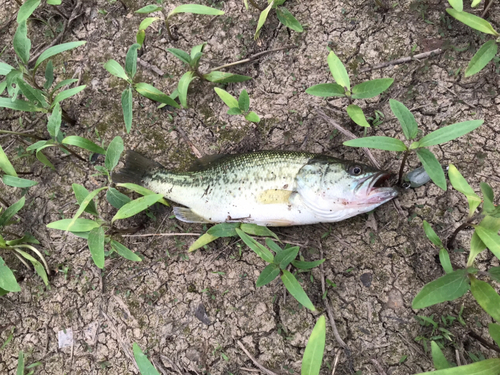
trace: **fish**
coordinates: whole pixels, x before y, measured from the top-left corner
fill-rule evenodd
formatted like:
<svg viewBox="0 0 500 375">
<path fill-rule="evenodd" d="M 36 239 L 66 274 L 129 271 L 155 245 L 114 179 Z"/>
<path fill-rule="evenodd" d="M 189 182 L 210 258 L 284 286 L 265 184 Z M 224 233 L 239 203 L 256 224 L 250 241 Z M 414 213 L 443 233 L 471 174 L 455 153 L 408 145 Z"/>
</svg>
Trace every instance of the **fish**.
<svg viewBox="0 0 500 375">
<path fill-rule="evenodd" d="M 393 187 L 382 187 L 382 183 L 389 178 L 391 174 L 360 163 L 335 158 L 326 155 L 292 151 L 259 151 L 241 154 L 227 155 L 211 161 L 195 170 L 183 172 L 169 171 L 160 164 L 147 158 L 136 152 L 129 150 L 126 154 L 124 168 L 112 174 L 112 180 L 116 183 L 124 182 L 138 184 L 180 205 L 173 208 L 173 213 L 178 220 L 190 223 L 212 223 L 235 222 L 249 223 L 274 227 L 336 222 L 370 211 L 398 196 L 398 190 Z"/>
</svg>

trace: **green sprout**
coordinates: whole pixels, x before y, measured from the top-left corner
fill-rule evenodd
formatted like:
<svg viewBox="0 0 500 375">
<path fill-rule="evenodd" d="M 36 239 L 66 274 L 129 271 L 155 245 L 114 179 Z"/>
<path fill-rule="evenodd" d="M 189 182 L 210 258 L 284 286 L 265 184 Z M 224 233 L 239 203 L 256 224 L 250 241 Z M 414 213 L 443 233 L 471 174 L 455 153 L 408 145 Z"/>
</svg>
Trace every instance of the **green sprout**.
<svg viewBox="0 0 500 375">
<path fill-rule="evenodd" d="M 396 138 L 384 136 L 376 136 L 360 138 L 347 141 L 343 143 L 345 146 L 356 147 L 363 147 L 391 151 L 404 152 L 399 172 L 398 184 L 402 182 L 403 173 L 407 158 L 410 152 L 415 151 L 426 172 L 435 184 L 445 191 L 447 187 L 444 172 L 439 162 L 436 157 L 428 148 L 428 147 L 445 143 L 469 133 L 483 124 L 484 120 L 472 120 L 449 125 L 434 131 L 426 135 L 419 140 L 412 142 L 409 147 L 402 141 Z M 418 133 L 418 125 L 411 111 L 402 103 L 394 99 L 390 99 L 390 106 L 392 111 L 400 123 L 405 137 L 409 141 L 415 139 Z"/>
<path fill-rule="evenodd" d="M 268 6 L 265 8 L 260 7 L 254 0 L 244 0 L 245 7 L 248 11 L 248 2 L 255 8 L 261 11 L 258 22 L 257 28 L 253 39 L 258 39 L 262 28 L 268 16 L 271 9 L 275 9 L 278 20 L 285 26 L 297 32 L 302 32 L 303 28 L 299 21 L 298 21 L 286 7 L 280 6 L 287 0 L 268 0 Z"/>
<path fill-rule="evenodd" d="M 257 123 L 260 122 L 260 118 L 254 111 L 249 111 L 250 99 L 248 94 L 246 90 L 242 90 L 238 99 L 234 97 L 226 91 L 219 88 L 214 88 L 217 94 L 230 109 L 227 112 L 228 114 L 233 115 L 243 115 L 246 120 Z"/>
<path fill-rule="evenodd" d="M 309 87 L 306 91 L 308 94 L 321 97 L 347 97 L 350 103 L 346 108 L 348 116 L 358 125 L 367 128 L 370 126 L 361 108 L 351 102 L 356 99 L 366 99 L 375 97 L 388 89 L 395 80 L 391 78 L 384 78 L 376 79 L 360 83 L 351 88 L 350 78 L 345 67 L 339 58 L 338 58 L 333 51 L 329 53 L 327 60 L 332 75 L 336 83 L 331 83 L 319 84 Z M 376 114 L 377 124 L 379 119 L 378 114 Z"/>
</svg>

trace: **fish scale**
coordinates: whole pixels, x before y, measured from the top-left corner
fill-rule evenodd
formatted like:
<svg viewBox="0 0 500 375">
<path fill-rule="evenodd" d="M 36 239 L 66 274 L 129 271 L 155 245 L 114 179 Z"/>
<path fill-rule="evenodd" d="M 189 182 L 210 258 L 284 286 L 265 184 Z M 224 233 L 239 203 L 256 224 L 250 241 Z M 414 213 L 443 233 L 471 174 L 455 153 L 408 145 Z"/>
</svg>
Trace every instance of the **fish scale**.
<svg viewBox="0 0 500 375">
<path fill-rule="evenodd" d="M 128 151 L 125 168 L 113 175 L 113 181 L 138 183 L 151 190 L 164 195 L 168 199 L 186 207 L 174 207 L 174 213 L 181 221 L 202 223 L 233 222 L 245 222 L 271 226 L 297 225 L 339 221 L 363 212 L 369 211 L 397 195 L 397 191 L 392 188 L 375 187 L 375 182 L 386 174 L 368 166 L 323 155 L 303 152 L 281 151 L 262 151 L 244 154 L 225 156 L 208 164 L 196 171 L 180 172 L 172 172 L 134 152 Z M 353 168 L 359 168 L 359 175 L 352 175 Z"/>
</svg>

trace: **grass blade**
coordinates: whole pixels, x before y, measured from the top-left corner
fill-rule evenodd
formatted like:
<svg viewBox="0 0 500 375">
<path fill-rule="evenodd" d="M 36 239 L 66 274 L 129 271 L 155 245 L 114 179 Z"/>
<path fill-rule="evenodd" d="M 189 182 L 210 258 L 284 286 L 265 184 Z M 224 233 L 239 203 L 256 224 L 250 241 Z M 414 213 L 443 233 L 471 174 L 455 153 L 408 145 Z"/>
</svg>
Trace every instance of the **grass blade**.
<svg viewBox="0 0 500 375">
<path fill-rule="evenodd" d="M 8 186 L 20 188 L 28 188 L 34 186 L 38 184 L 38 182 L 13 176 L 7 175 L 3 175 L 2 178 L 3 183 Z"/>
<path fill-rule="evenodd" d="M 273 263 L 274 257 L 270 251 L 251 237 L 238 228 L 235 228 L 236 232 L 246 245 L 252 249 L 260 258 L 269 263 Z"/>
<path fill-rule="evenodd" d="M 138 83 L 134 85 L 135 90 L 141 95 L 149 99 L 162 103 L 169 105 L 175 108 L 180 108 L 179 104 L 172 99 L 172 98 L 161 91 L 157 89 L 153 86 L 149 84 L 145 83 Z"/>
<path fill-rule="evenodd" d="M 256 282 L 256 287 L 260 287 L 268 284 L 274 280 L 280 273 L 280 267 L 279 267 L 275 264 L 268 264 L 270 265 L 266 266 L 259 276 Z"/>
<path fill-rule="evenodd" d="M 35 69 L 44 61 L 49 58 L 62 52 L 76 48 L 85 44 L 86 44 L 86 41 L 74 41 L 76 42 L 71 42 L 60 44 L 57 45 L 49 48 L 42 53 L 38 58 L 35 64 Z"/>
<path fill-rule="evenodd" d="M 254 40 L 257 40 L 260 34 L 261 29 L 263 26 L 268 16 L 269 12 L 272 8 L 274 5 L 274 0 L 261 12 L 261 14 L 259 16 L 258 22 L 255 34 L 254 35 Z"/>
<path fill-rule="evenodd" d="M 226 12 L 206 6 L 195 4 L 185 4 L 180 6 L 179 6 L 174 9 L 169 13 L 167 18 L 175 14 L 184 13 L 190 13 L 204 15 L 222 15 Z"/>
<path fill-rule="evenodd" d="M 373 136 L 371 137 L 366 137 L 350 140 L 343 143 L 345 146 L 356 147 L 362 147 L 371 148 L 390 151 L 406 151 L 407 149 L 404 143 L 397 139 L 391 137 L 381 136 Z"/>
<path fill-rule="evenodd" d="M 326 320 L 324 315 L 319 317 L 319 318 L 309 337 L 303 356 L 301 370 L 301 375 L 318 375 L 321 368 L 323 358 L 326 339 Z"/>
<path fill-rule="evenodd" d="M 132 123 L 132 90 L 130 86 L 123 91 L 121 98 L 121 101 L 124 120 L 126 128 L 126 132 L 129 133 L 131 129 Z"/>
<path fill-rule="evenodd" d="M 93 220 L 79 218 L 71 225 L 71 232 L 87 232 L 91 230 L 100 226 L 100 224 Z M 64 219 L 47 224 L 48 228 L 61 230 L 66 231 L 69 229 L 69 225 L 72 221 L 72 219 Z"/>
<path fill-rule="evenodd" d="M 281 278 L 286 288 L 293 297 L 302 305 L 312 311 L 316 311 L 314 306 L 305 292 L 299 283 L 293 275 L 288 270 L 283 270 L 283 274 Z"/>
<path fill-rule="evenodd" d="M 61 141 L 61 143 L 68 145 L 76 146 L 94 153 L 99 153 L 97 154 L 106 155 L 106 151 L 101 147 L 97 145 L 93 142 L 85 138 L 77 136 L 68 136 Z"/>
<path fill-rule="evenodd" d="M 18 292 L 22 290 L 18 284 L 14 275 L 10 268 L 6 265 L 5 261 L 0 257 L 0 288 L 7 291 L 12 292 Z"/>
<path fill-rule="evenodd" d="M 147 357 L 136 343 L 133 343 L 133 351 L 134 357 L 140 372 L 143 375 L 160 375 L 160 374 L 154 367 L 148 359 Z"/>
<path fill-rule="evenodd" d="M 143 260 L 136 254 L 122 244 L 116 241 L 112 240 L 110 244 L 113 249 L 121 256 L 126 259 L 137 262 L 139 262 Z"/>
<path fill-rule="evenodd" d="M 499 34 L 495 30 L 490 23 L 482 18 L 466 12 L 460 12 L 454 9 L 446 8 L 447 13 L 459 21 L 474 29 L 490 35 L 498 36 Z"/>
<path fill-rule="evenodd" d="M 17 174 L 9 159 L 8 158 L 0 144 L 0 169 L 2 170 L 8 175 L 12 176 L 17 177 Z"/>
<path fill-rule="evenodd" d="M 54 105 L 70 97 L 75 95 L 81 91 L 86 88 L 86 85 L 83 85 L 66 90 L 65 90 L 56 95 L 54 99 L 53 104 Z"/>
</svg>

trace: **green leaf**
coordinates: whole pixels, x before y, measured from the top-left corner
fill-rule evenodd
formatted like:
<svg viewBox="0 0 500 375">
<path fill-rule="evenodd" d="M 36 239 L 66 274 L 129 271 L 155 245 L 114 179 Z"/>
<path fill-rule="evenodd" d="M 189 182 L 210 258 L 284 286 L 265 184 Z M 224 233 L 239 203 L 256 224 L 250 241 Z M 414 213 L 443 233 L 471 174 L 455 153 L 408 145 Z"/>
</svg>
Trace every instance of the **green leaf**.
<svg viewBox="0 0 500 375">
<path fill-rule="evenodd" d="M 97 145 L 88 139 L 77 136 L 68 136 L 61 141 L 62 144 L 70 145 L 78 147 L 89 151 L 95 153 L 102 154 L 100 155 L 105 155 L 106 151 L 101 147 Z"/>
<path fill-rule="evenodd" d="M 52 144 L 53 142 L 54 141 L 49 141 L 41 140 L 39 141 L 38 141 L 33 144 L 32 144 L 26 148 L 26 152 L 27 151 L 37 150 L 48 144 Z"/>
<path fill-rule="evenodd" d="M 235 229 L 239 227 L 241 223 L 222 223 L 214 226 L 209 229 L 206 233 L 218 238 L 223 237 L 228 237 L 237 236 L 237 233 Z"/>
<path fill-rule="evenodd" d="M 186 52 L 182 50 L 175 48 L 168 48 L 167 51 L 174 55 L 176 57 L 180 60 L 188 65 L 192 64 L 191 63 L 191 59 L 190 55 Z"/>
<path fill-rule="evenodd" d="M 379 78 L 381 79 L 376 79 L 364 82 L 360 84 L 356 85 L 352 88 L 352 99 L 363 99 L 372 98 L 380 94 L 386 90 L 391 86 L 395 79 L 389 78 Z"/>
<path fill-rule="evenodd" d="M 23 197 L 13 204 L 6 209 L 0 216 L 0 227 L 8 225 L 9 221 L 24 207 L 25 202 L 25 198 L 23 195 Z"/>
<path fill-rule="evenodd" d="M 121 98 L 122 109 L 126 128 L 126 132 L 129 133 L 131 129 L 132 123 L 132 89 L 129 87 L 123 91 Z"/>
<path fill-rule="evenodd" d="M 244 89 L 243 89 L 240 94 L 240 95 L 238 99 L 238 105 L 239 109 L 243 112 L 245 112 L 249 111 L 250 99 L 248 94 L 246 90 Z"/>
<path fill-rule="evenodd" d="M 41 1 L 42 0 L 26 0 L 19 9 L 17 17 L 17 23 L 20 23 L 27 20 L 39 5 Z"/>
<path fill-rule="evenodd" d="M 214 89 L 217 94 L 226 105 L 231 108 L 237 108 L 238 106 L 238 100 L 226 91 L 222 89 L 215 87 Z"/>
<path fill-rule="evenodd" d="M 0 82 L 0 95 L 3 94 L 3 93 L 5 90 L 7 86 L 7 82 L 8 81 L 4 80 Z"/>
<path fill-rule="evenodd" d="M 91 192 L 81 201 L 80 206 L 75 214 L 72 219 L 72 223 L 71 221 L 69 225 L 67 230 L 71 230 L 76 231 L 78 230 L 72 228 L 72 226 L 76 221 L 78 218 L 85 210 L 88 205 L 99 192 L 103 190 L 109 188 L 106 186 L 95 190 Z"/>
<path fill-rule="evenodd" d="M 471 284 L 471 292 L 474 297 L 480 306 L 493 318 L 498 322 L 500 322 L 500 297 L 492 286 L 485 282 L 477 279 L 472 275 L 470 276 Z"/>
<path fill-rule="evenodd" d="M 350 82 L 349 77 L 345 68 L 343 64 L 340 59 L 336 56 L 333 51 L 329 53 L 327 60 L 330 70 L 333 77 L 338 84 L 343 87 L 350 91 Z"/>
<path fill-rule="evenodd" d="M 291 29 L 297 32 L 303 32 L 303 28 L 299 21 L 293 16 L 289 10 L 284 7 L 280 7 L 282 8 L 276 8 L 276 14 L 278 19 L 282 24 Z"/>
<path fill-rule="evenodd" d="M 326 259 L 320 259 L 322 260 L 312 261 L 313 262 L 302 261 L 296 260 L 292 261 L 292 265 L 298 269 L 307 270 L 314 268 L 322 264 L 325 260 Z"/>
<path fill-rule="evenodd" d="M 217 83 L 231 83 L 242 82 L 253 79 L 252 78 L 252 77 L 241 75 L 229 73 L 218 71 L 214 71 L 207 74 L 203 75 L 203 78 L 210 82 Z"/>
<path fill-rule="evenodd" d="M 286 270 L 282 270 L 283 273 L 281 277 L 282 281 L 286 288 L 293 297 L 302 305 L 312 311 L 316 311 L 314 306 L 305 292 L 299 283 L 294 276 L 290 272 Z"/>
<path fill-rule="evenodd" d="M 346 108 L 346 110 L 350 118 L 358 125 L 364 127 L 370 127 L 370 125 L 367 121 L 365 116 L 362 110 L 359 106 L 352 104 Z"/>
<path fill-rule="evenodd" d="M 404 143 L 397 139 L 391 137 L 383 136 L 374 136 L 370 137 L 366 137 L 355 139 L 350 140 L 343 143 L 343 145 L 353 147 L 362 147 L 378 149 L 390 151 L 406 151 L 407 149 Z"/>
<path fill-rule="evenodd" d="M 495 56 L 497 54 L 498 48 L 497 44 L 495 40 L 489 40 L 481 46 L 481 47 L 475 54 L 471 60 L 465 72 L 465 77 L 471 76 L 481 71 Z"/>
<path fill-rule="evenodd" d="M 201 44 L 193 47 L 192 48 L 190 53 L 191 61 L 191 65 L 194 65 L 200 58 L 204 48 L 205 47 L 207 43 L 205 42 Z"/>
<path fill-rule="evenodd" d="M 70 97 L 75 95 L 81 91 L 86 88 L 86 85 L 82 85 L 66 90 L 65 90 L 56 95 L 56 96 L 53 101 L 52 105 L 54 105 Z"/>
<path fill-rule="evenodd" d="M 110 244 L 113 249 L 121 256 L 126 259 L 137 262 L 143 261 L 142 260 L 137 254 L 133 252 L 122 244 L 112 239 Z"/>
<path fill-rule="evenodd" d="M 306 89 L 306 93 L 314 96 L 323 97 L 345 97 L 345 89 L 337 83 L 323 83 L 325 84 L 320 84 L 312 86 Z"/>
<path fill-rule="evenodd" d="M 130 78 L 129 78 L 124 69 L 116 60 L 112 59 L 111 59 L 104 64 L 104 68 L 111 74 L 124 80 L 128 82 L 131 82 Z"/>
<path fill-rule="evenodd" d="M 480 253 L 486 249 L 486 246 L 475 231 L 474 232 L 471 239 L 470 247 L 470 251 L 467 263 L 467 267 L 472 267 L 475 259 L 479 253 Z"/>
<path fill-rule="evenodd" d="M 248 234 L 257 236 L 272 237 L 279 241 L 279 239 L 277 235 L 268 228 L 264 226 L 261 226 L 256 224 L 252 224 L 242 223 L 240 227 L 241 230 Z"/>
<path fill-rule="evenodd" d="M 90 193 L 85 187 L 79 184 L 73 183 L 72 188 L 78 203 L 78 205 L 81 205 L 84 201 L 85 199 Z M 91 214 L 95 216 L 99 216 L 95 203 L 92 199 L 87 205 L 84 211 Z"/>
<path fill-rule="evenodd" d="M 28 112 L 34 112 L 39 111 L 41 110 L 31 103 L 23 100 L 15 100 L 13 101 L 9 98 L 0 97 L 0 108 L 3 108 L 2 107 L 11 109 L 16 110 Z"/>
<path fill-rule="evenodd" d="M 104 242 L 105 236 L 104 229 L 100 226 L 91 230 L 88 236 L 88 245 L 92 258 L 94 262 L 98 268 L 103 269 L 105 261 L 104 246 Z"/>
<path fill-rule="evenodd" d="M 24 64 L 27 65 L 29 59 L 31 46 L 31 42 L 27 35 L 27 26 L 26 19 L 18 24 L 15 34 L 13 38 L 13 44 L 15 52 Z"/>
<path fill-rule="evenodd" d="M 22 290 L 18 284 L 14 275 L 10 268 L 6 265 L 5 261 L 0 257 L 0 288 L 7 291 L 12 292 L 18 292 Z"/>
<path fill-rule="evenodd" d="M 36 158 L 46 166 L 54 170 L 55 172 L 55 168 L 53 165 L 41 151 L 42 149 L 53 146 L 54 145 L 47 145 L 40 148 L 36 151 Z"/>
<path fill-rule="evenodd" d="M 481 203 L 481 199 L 473 190 L 462 175 L 454 165 L 450 163 L 448 171 L 448 175 L 453 188 L 465 195 L 468 201 L 469 207 L 469 217 L 472 217 L 476 209 Z"/>
<path fill-rule="evenodd" d="M 43 93 L 39 90 L 32 87 L 25 82 L 24 82 L 22 78 L 17 79 L 17 85 L 18 85 L 22 93 L 29 101 L 35 105 L 42 107 L 48 107 L 48 105 L 44 97 Z"/>
<path fill-rule="evenodd" d="M 449 14 L 456 19 L 461 22 L 474 29 L 490 35 L 498 36 L 499 34 L 495 30 L 490 23 L 482 18 L 466 12 L 460 12 L 454 9 L 447 8 L 446 10 L 448 14 Z"/>
<path fill-rule="evenodd" d="M 164 8 L 159 6 L 152 4 L 141 8 L 140 9 L 135 11 L 135 13 L 144 14 L 148 14 L 154 12 L 159 11 L 163 9 Z"/>
<path fill-rule="evenodd" d="M 404 134 L 407 139 L 410 140 L 415 138 L 417 134 L 418 130 L 418 125 L 413 115 L 407 107 L 402 103 L 393 99 L 389 99 L 390 107 L 392 111 L 398 119 L 401 125 Z"/>
<path fill-rule="evenodd" d="M 318 319 L 312 331 L 307 343 L 302 360 L 301 371 L 301 375 L 319 375 L 323 360 L 326 338 L 326 320 L 324 314 L 318 318 Z"/>
<path fill-rule="evenodd" d="M 447 274 L 425 285 L 421 291 L 417 294 L 412 303 L 412 308 L 417 309 L 422 309 L 442 302 L 455 300 L 463 295 L 468 291 L 470 287 L 467 276 L 467 269 L 461 269 Z"/>
<path fill-rule="evenodd" d="M 125 70 L 127 74 L 131 79 L 135 76 L 137 69 L 137 51 L 141 46 L 141 45 L 137 43 L 133 43 L 135 44 L 131 45 L 127 53 L 126 57 Z"/>
<path fill-rule="evenodd" d="M 467 121 L 454 124 L 436 130 L 420 139 L 418 142 L 419 147 L 426 147 L 441 144 L 450 141 L 466 134 L 474 130 L 483 124 L 484 120 L 474 120 L 470 121 Z"/>
<path fill-rule="evenodd" d="M 483 196 L 484 201 L 483 204 L 483 210 L 487 212 L 489 212 L 495 209 L 495 206 L 493 202 L 494 200 L 494 193 L 491 187 L 486 183 L 481 181 L 480 186 Z"/>
<path fill-rule="evenodd" d="M 205 15 L 212 15 L 216 16 L 219 15 L 223 15 L 224 13 L 223 11 L 206 6 L 195 4 L 185 4 L 175 8 L 168 14 L 167 18 L 175 14 L 184 13 L 189 13 Z"/>
<path fill-rule="evenodd" d="M 131 183 L 118 183 L 117 186 L 124 187 L 144 196 L 156 194 L 156 193 L 142 186 Z M 162 199 L 158 202 L 166 206 L 170 206 L 166 200 Z"/>
<path fill-rule="evenodd" d="M 112 219 L 112 222 L 116 221 L 116 220 L 128 218 L 135 215 L 140 212 L 145 210 L 163 198 L 163 194 L 150 194 L 152 195 L 147 195 L 134 200 L 128 203 L 121 207 Z"/>
<path fill-rule="evenodd" d="M 17 177 L 17 174 L 14 168 L 8 158 L 0 144 L 0 169 L 2 170 L 8 175 L 12 176 Z"/>
<path fill-rule="evenodd" d="M 274 5 L 274 1 L 271 1 L 267 8 L 264 9 L 261 13 L 259 17 L 257 26 L 256 31 L 254 35 L 254 39 L 256 40 L 259 37 L 261 28 L 262 28 L 268 16 L 269 12 L 273 7 Z"/>
<path fill-rule="evenodd" d="M 483 0 L 473 0 L 471 3 L 471 7 L 474 8 L 478 6 L 481 2 Z M 452 0 L 455 1 L 459 1 L 457 0 Z"/>
<path fill-rule="evenodd" d="M 51 86 L 53 83 L 54 79 L 53 70 L 53 66 L 52 61 L 49 61 L 46 66 L 45 75 L 45 77 L 46 81 L 44 85 L 44 89 L 48 90 Z"/>
<path fill-rule="evenodd" d="M 106 151 L 105 156 L 105 166 L 107 170 L 111 172 L 115 168 L 119 161 L 121 155 L 124 149 L 123 140 L 120 136 L 116 136 L 110 143 Z"/>
<path fill-rule="evenodd" d="M 10 71 L 15 70 L 12 66 L 6 63 L 2 62 L 0 62 L 0 75 L 6 76 Z"/>
<path fill-rule="evenodd" d="M 71 232 L 87 232 L 91 230 L 100 226 L 100 224 L 93 220 L 78 218 L 71 227 Z M 72 221 L 72 219 L 65 219 L 57 221 L 47 224 L 48 228 L 61 230 L 65 231 L 69 229 L 69 225 Z"/>
<path fill-rule="evenodd" d="M 53 92 L 57 91 L 60 88 L 64 86 L 69 85 L 78 81 L 78 79 L 67 79 L 62 81 L 57 84 L 56 85 L 52 91 Z"/>
<path fill-rule="evenodd" d="M 447 369 L 452 367 L 445 357 L 438 345 L 433 341 L 431 341 L 431 348 L 433 363 L 436 370 Z"/>
<path fill-rule="evenodd" d="M 294 246 L 296 247 L 291 247 L 283 250 L 276 255 L 273 262 L 279 265 L 279 266 L 282 270 L 286 268 L 296 257 L 299 251 L 299 246 Z"/>
<path fill-rule="evenodd" d="M 136 35 L 136 40 L 137 44 L 138 44 L 142 47 L 143 44 L 145 39 L 145 30 L 138 30 L 137 34 Z"/>
<path fill-rule="evenodd" d="M 193 72 L 190 71 L 183 74 L 178 83 L 179 100 L 180 100 L 182 106 L 186 108 L 187 108 L 187 94 L 189 86 L 191 82 L 195 77 Z"/>
<path fill-rule="evenodd" d="M 269 263 L 273 262 L 274 258 L 273 254 L 265 247 L 249 236 L 241 230 L 237 228 L 235 228 L 236 231 L 239 236 L 247 246 L 251 248 L 257 255 L 265 261 Z"/>
<path fill-rule="evenodd" d="M 147 29 L 152 23 L 160 19 L 159 17 L 149 17 L 142 20 L 139 26 L 139 31 Z M 143 44 L 138 42 L 138 44 L 142 45 Z"/>
<path fill-rule="evenodd" d="M 489 331 L 490 335 L 497 345 L 498 346 L 500 347 L 500 325 L 494 323 L 490 323 L 488 326 Z"/>
<path fill-rule="evenodd" d="M 17 365 L 16 375 L 24 375 L 25 368 L 24 361 L 24 354 L 22 350 L 20 350 L 18 356 L 18 367 Z"/>
<path fill-rule="evenodd" d="M 172 98 L 148 83 L 138 83 L 134 85 L 135 90 L 141 95 L 152 100 L 169 105 L 175 108 L 180 108 L 179 104 L 172 99 Z"/>
<path fill-rule="evenodd" d="M 463 11 L 463 0 L 448 0 L 449 3 L 456 11 L 461 12 Z"/>
<path fill-rule="evenodd" d="M 28 188 L 34 186 L 38 184 L 38 182 L 13 176 L 7 175 L 3 175 L 2 178 L 3 183 L 8 186 L 16 187 L 21 188 Z"/>
<path fill-rule="evenodd" d="M 265 241 L 266 245 L 273 251 L 277 254 L 278 253 L 282 251 L 282 250 L 274 241 L 269 238 L 266 238 Z"/>
<path fill-rule="evenodd" d="M 148 359 L 147 357 L 136 343 L 133 343 L 133 351 L 134 357 L 140 372 L 143 375 L 160 375 L 160 373 L 156 370 Z"/>
<path fill-rule="evenodd" d="M 280 273 L 280 269 L 277 265 L 273 264 L 268 264 L 264 269 L 259 276 L 256 282 L 256 287 L 261 287 L 268 284 L 274 280 Z"/>
<path fill-rule="evenodd" d="M 429 150 L 425 148 L 420 148 L 416 151 L 418 157 L 422 164 L 425 170 L 434 183 L 443 190 L 446 191 L 447 187 L 446 178 L 443 169 L 441 165 L 433 153 Z"/>
<path fill-rule="evenodd" d="M 441 248 L 439 254 L 439 256 L 440 262 L 445 272 L 445 273 L 449 273 L 453 272 L 453 269 L 448 252 L 445 248 Z"/>
<path fill-rule="evenodd" d="M 59 130 L 60 132 L 61 122 L 62 112 L 59 103 L 57 103 L 54 107 L 52 113 L 49 117 L 47 127 L 47 129 L 51 137 L 55 140 L 58 138 Z"/>
<path fill-rule="evenodd" d="M 86 44 L 86 41 L 77 41 L 73 42 L 70 42 L 56 45 L 45 50 L 38 58 L 35 64 L 35 69 L 44 61 L 49 58 L 63 52 L 76 48 L 85 44 Z"/>
<path fill-rule="evenodd" d="M 191 252 L 206 245 L 207 244 L 217 239 L 218 237 L 206 233 L 202 235 L 189 247 L 188 252 Z"/>
<path fill-rule="evenodd" d="M 475 231 L 481 240 L 496 257 L 500 259 L 500 236 L 498 235 L 498 231 L 491 230 L 486 228 L 480 224 L 475 227 Z"/>
<path fill-rule="evenodd" d="M 423 225 L 424 231 L 427 237 L 435 246 L 440 247 L 438 248 L 444 247 L 442 243 L 442 242 L 433 229 L 428 222 L 424 220 Z"/>
<path fill-rule="evenodd" d="M 227 112 L 227 114 L 232 115 L 238 115 L 242 114 L 242 111 L 238 108 L 230 108 Z"/>
<path fill-rule="evenodd" d="M 109 188 L 106 193 L 106 198 L 107 200 L 114 208 L 119 209 L 123 206 L 131 201 L 129 197 L 124 194 L 120 193 L 117 189 L 113 188 Z"/>
<path fill-rule="evenodd" d="M 251 122 L 258 123 L 260 122 L 260 118 L 255 112 L 251 111 L 245 117 L 245 119 Z"/>
</svg>

